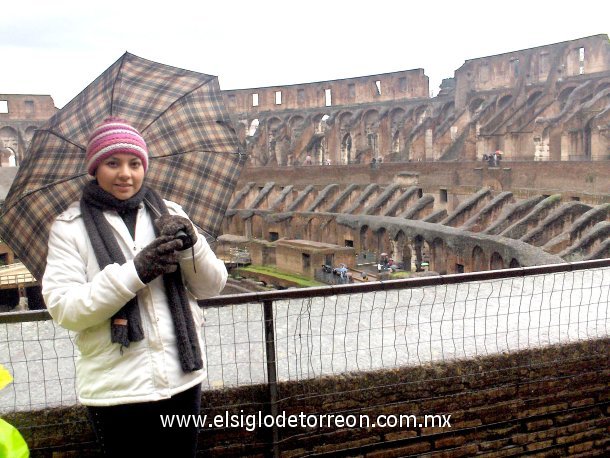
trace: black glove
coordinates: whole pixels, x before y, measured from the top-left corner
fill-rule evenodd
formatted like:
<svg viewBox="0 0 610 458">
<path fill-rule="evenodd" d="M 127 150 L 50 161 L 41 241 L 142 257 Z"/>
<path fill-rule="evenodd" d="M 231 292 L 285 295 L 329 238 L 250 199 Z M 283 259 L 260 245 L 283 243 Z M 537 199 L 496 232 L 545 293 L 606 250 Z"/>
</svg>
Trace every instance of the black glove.
<svg viewBox="0 0 610 458">
<path fill-rule="evenodd" d="M 194 245 L 197 241 L 198 237 L 193 225 L 189 219 L 178 215 L 163 215 L 154 221 L 155 225 L 159 231 L 160 235 L 165 236 L 179 237 L 182 242 L 182 247 L 177 250 L 179 251 L 186 250 Z M 183 231 L 182 236 L 177 235 L 179 231 Z"/>
<path fill-rule="evenodd" d="M 178 255 L 175 251 L 181 248 L 182 244 L 180 240 L 170 236 L 159 236 L 137 254 L 134 259 L 134 264 L 138 275 L 143 283 L 148 283 L 160 275 L 177 271 L 178 261 Z"/>
</svg>

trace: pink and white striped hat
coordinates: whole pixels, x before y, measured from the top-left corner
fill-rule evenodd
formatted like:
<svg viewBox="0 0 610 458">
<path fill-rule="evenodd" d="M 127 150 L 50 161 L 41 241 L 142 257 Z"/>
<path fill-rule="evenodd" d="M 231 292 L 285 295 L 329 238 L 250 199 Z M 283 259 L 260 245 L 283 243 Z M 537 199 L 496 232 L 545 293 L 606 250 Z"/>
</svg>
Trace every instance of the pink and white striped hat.
<svg viewBox="0 0 610 458">
<path fill-rule="evenodd" d="M 88 173 L 93 176 L 100 163 L 106 158 L 116 153 L 131 154 L 137 157 L 141 160 L 145 173 L 148 167 L 148 149 L 145 141 L 141 135 L 135 128 L 131 126 L 123 119 L 115 117 L 108 117 L 100 125 L 96 127 L 90 136 L 88 143 L 86 152 L 87 168 Z"/>
</svg>

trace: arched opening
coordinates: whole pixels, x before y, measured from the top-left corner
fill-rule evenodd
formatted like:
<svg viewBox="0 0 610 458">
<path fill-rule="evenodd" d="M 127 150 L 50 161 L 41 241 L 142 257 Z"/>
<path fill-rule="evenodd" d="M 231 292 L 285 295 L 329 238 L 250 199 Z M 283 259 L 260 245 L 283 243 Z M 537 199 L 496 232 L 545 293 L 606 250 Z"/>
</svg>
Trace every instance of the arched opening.
<svg viewBox="0 0 610 458">
<path fill-rule="evenodd" d="M 352 154 L 352 138 L 350 133 L 344 134 L 341 144 L 341 162 L 345 164 L 349 164 L 353 161 Z"/>
<path fill-rule="evenodd" d="M 414 110 L 414 123 L 419 124 L 423 123 L 424 119 L 426 118 L 428 105 L 421 105 Z"/>
<path fill-rule="evenodd" d="M 19 163 L 17 156 L 19 149 L 18 132 L 13 128 L 7 126 L 0 129 L 0 149 L 5 148 L 7 152 L 2 152 L 3 156 L 6 154 L 7 165 L 10 155 L 14 157 L 15 164 Z"/>
<path fill-rule="evenodd" d="M 521 267 L 521 266 L 517 259 L 513 258 L 512 258 L 509 265 L 509 268 L 517 268 Z"/>
<path fill-rule="evenodd" d="M 0 148 L 0 167 L 15 167 L 17 164 L 16 153 L 12 148 L 8 147 L 3 147 L 5 148 Z"/>
<path fill-rule="evenodd" d="M 528 97 L 526 104 L 529 106 L 533 105 L 538 99 L 542 95 L 542 91 L 537 91 L 533 93 Z"/>
<path fill-rule="evenodd" d="M 384 252 L 391 256 L 393 256 L 390 244 L 389 245 L 389 240 L 387 236 L 387 232 L 385 228 L 379 228 L 375 233 L 376 241 L 376 245 L 375 250 L 378 255 Z"/>
<path fill-rule="evenodd" d="M 472 253 L 472 268 L 474 272 L 484 271 L 487 270 L 487 266 L 488 266 L 486 257 L 482 248 L 476 245 Z"/>
<path fill-rule="evenodd" d="M 408 242 L 406 236 L 403 231 L 399 231 L 395 237 L 392 243 L 393 247 L 394 259 L 395 263 L 400 266 L 401 265 L 404 270 L 409 271 L 411 270 L 411 250 Z"/>
<path fill-rule="evenodd" d="M 591 125 L 591 119 L 585 125 L 583 132 L 583 140 L 584 144 L 583 147 L 583 151 L 585 158 L 590 160 L 592 151 L 591 150 L 591 144 L 592 140 L 591 136 L 592 132 Z"/>
<path fill-rule="evenodd" d="M 359 233 L 360 245 L 360 251 L 363 252 L 368 252 L 369 250 L 369 242 L 367 238 L 368 230 L 369 229 L 367 225 L 363 225 L 360 229 Z"/>
<path fill-rule="evenodd" d="M 509 94 L 504 96 L 499 100 L 497 107 L 499 109 L 506 107 L 511 101 L 513 97 L 513 96 Z"/>
<path fill-rule="evenodd" d="M 442 107 L 440 119 L 441 122 L 447 120 L 451 115 L 454 109 L 454 102 L 450 102 L 446 104 Z"/>
<path fill-rule="evenodd" d="M 570 95 L 574 90 L 576 86 L 573 86 L 563 89 L 557 98 L 560 104 L 560 107 L 562 110 L 565 106 Z"/>
<path fill-rule="evenodd" d="M 400 131 L 398 130 L 397 129 L 393 136 L 392 141 L 392 152 L 397 155 L 400 153 L 401 144 L 400 139 Z"/>
<path fill-rule="evenodd" d="M 430 247 L 430 265 L 432 270 L 442 275 L 447 274 L 446 260 L 445 245 L 443 240 L 439 238 L 435 238 Z"/>
<path fill-rule="evenodd" d="M 254 119 L 250 124 L 250 126 L 248 132 L 248 136 L 252 137 L 253 136 L 255 135 L 259 126 L 259 121 L 258 119 Z"/>
<path fill-rule="evenodd" d="M 474 100 L 470 102 L 469 107 L 469 111 L 471 115 L 477 114 L 478 113 L 482 110 L 483 106 L 484 99 L 480 98 L 475 98 Z"/>
<path fill-rule="evenodd" d="M 491 255 L 490 262 L 490 270 L 499 270 L 504 268 L 504 264 L 503 259 L 499 253 L 495 252 Z"/>
<path fill-rule="evenodd" d="M 424 270 L 422 264 L 423 260 L 423 256 L 424 240 L 422 236 L 418 235 L 413 238 L 412 246 L 413 244 L 413 249 L 415 253 L 414 267 L 416 272 L 420 272 Z"/>
</svg>

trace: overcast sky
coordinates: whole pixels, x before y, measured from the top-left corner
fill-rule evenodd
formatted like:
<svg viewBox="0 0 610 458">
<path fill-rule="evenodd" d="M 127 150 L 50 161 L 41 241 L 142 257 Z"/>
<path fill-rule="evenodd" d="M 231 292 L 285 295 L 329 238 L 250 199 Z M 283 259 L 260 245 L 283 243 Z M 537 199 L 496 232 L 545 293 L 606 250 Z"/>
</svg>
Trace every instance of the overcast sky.
<svg viewBox="0 0 610 458">
<path fill-rule="evenodd" d="M 218 76 L 222 90 L 302 83 L 370 75 L 423 67 L 430 80 L 430 88 L 436 95 L 441 79 L 450 77 L 466 60 L 593 35 L 610 33 L 610 2 L 599 0 L 566 1 L 562 0 L 463 1 L 407 0 L 269 0 L 249 1 L 219 0 L 107 0 L 101 3 L 78 0 L 12 0 L 3 3 L 0 31 L 0 55 L 2 62 L 0 94 L 47 94 L 52 96 L 57 107 L 61 108 L 126 51 L 154 61 Z"/>
</svg>

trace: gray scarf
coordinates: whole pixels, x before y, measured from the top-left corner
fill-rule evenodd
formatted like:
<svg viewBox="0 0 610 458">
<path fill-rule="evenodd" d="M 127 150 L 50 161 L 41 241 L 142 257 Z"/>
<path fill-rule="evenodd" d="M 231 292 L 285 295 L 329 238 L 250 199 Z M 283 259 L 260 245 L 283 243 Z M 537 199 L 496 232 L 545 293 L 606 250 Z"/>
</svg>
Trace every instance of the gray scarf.
<svg viewBox="0 0 610 458">
<path fill-rule="evenodd" d="M 120 214 L 136 209 L 142 202 L 146 202 L 162 214 L 168 214 L 168 210 L 163 200 L 153 190 L 143 186 L 137 194 L 126 200 L 119 200 L 99 187 L 95 179 L 85 185 L 80 203 L 82 215 L 88 235 L 92 244 L 100 270 L 113 263 L 124 264 L 126 260 L 108 222 L 102 212 L 106 210 L 114 210 Z M 187 294 L 183 284 L 180 268 L 175 272 L 163 275 L 163 282 L 174 326 L 182 370 L 187 373 L 201 369 L 203 365 L 200 348 Z M 111 319 L 111 341 L 125 347 L 129 347 L 130 343 L 143 340 L 144 336 L 137 297 L 134 297 L 121 308 Z M 154 232 L 158 235 L 156 227 Z"/>
</svg>

